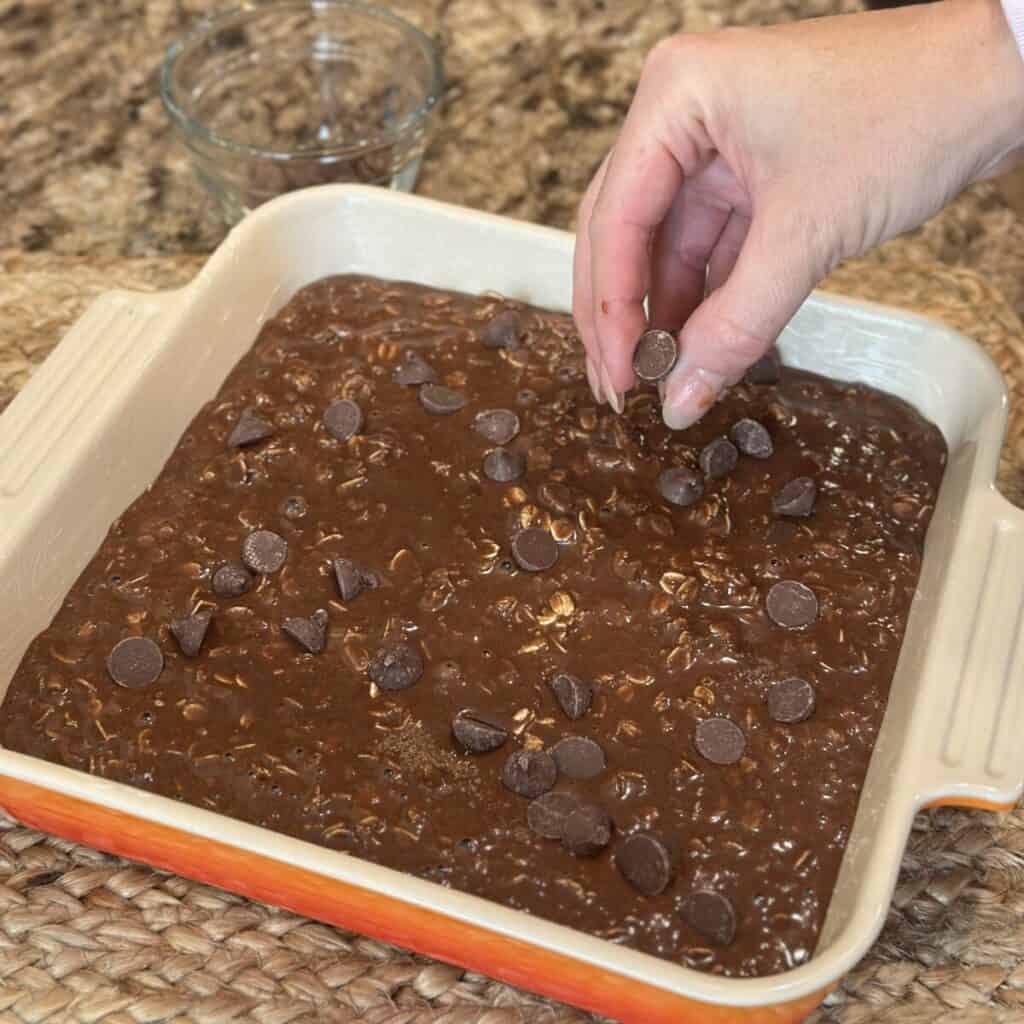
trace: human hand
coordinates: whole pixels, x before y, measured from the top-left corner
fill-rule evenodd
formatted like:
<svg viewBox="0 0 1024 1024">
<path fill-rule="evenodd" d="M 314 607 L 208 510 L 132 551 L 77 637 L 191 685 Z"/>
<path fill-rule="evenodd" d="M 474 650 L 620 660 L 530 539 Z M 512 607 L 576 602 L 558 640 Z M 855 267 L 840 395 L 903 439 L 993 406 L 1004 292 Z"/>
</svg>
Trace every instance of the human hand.
<svg viewBox="0 0 1024 1024">
<path fill-rule="evenodd" d="M 691 424 L 768 349 L 815 285 L 838 263 L 926 220 L 973 181 L 1006 164 L 1024 139 L 1024 66 L 997 0 L 946 0 L 940 3 L 777 26 L 671 37 L 652 49 L 618 140 L 593 180 L 580 206 L 574 270 L 573 312 L 586 350 L 588 378 L 599 402 L 603 394 L 617 412 L 635 380 L 630 359 L 637 340 L 647 325 L 679 332 L 680 358 L 662 388 L 664 421 L 678 430 Z M 650 324 L 642 305 L 648 297 Z"/>
</svg>

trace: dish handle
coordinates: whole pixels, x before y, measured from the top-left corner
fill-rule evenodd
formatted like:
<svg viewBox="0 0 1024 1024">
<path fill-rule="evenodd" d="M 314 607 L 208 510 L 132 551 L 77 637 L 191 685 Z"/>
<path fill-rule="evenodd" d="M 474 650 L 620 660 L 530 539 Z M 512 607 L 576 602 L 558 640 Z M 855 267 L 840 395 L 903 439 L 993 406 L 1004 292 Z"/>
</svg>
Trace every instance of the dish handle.
<svg viewBox="0 0 1024 1024">
<path fill-rule="evenodd" d="M 1024 512 L 990 487 L 978 495 L 977 516 L 963 517 L 974 526 L 952 565 L 929 653 L 930 665 L 947 678 L 951 701 L 933 711 L 927 724 L 931 754 L 922 759 L 922 806 L 956 805 L 1004 811 L 1012 809 L 1024 792 Z"/>
<path fill-rule="evenodd" d="M 0 506 L 19 497 L 41 466 L 50 465 L 56 452 L 68 453 L 83 441 L 82 424 L 97 404 L 96 398 L 102 389 L 116 390 L 132 380 L 126 371 L 150 358 L 172 316 L 180 307 L 184 290 L 151 293 L 116 291 L 102 293 L 90 304 L 12 402 L 0 422 Z"/>
</svg>

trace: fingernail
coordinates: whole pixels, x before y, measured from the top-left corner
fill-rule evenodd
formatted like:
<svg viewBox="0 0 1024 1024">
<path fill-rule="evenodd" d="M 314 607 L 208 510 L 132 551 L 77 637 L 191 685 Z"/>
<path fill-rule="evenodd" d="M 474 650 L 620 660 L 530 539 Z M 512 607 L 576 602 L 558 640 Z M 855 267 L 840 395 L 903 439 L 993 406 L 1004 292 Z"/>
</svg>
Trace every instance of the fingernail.
<svg viewBox="0 0 1024 1024">
<path fill-rule="evenodd" d="M 698 421 L 716 401 L 726 382 L 722 375 L 698 368 L 678 383 L 672 382 L 667 388 L 662 410 L 664 422 L 672 429 L 677 430 L 685 429 Z"/>
<path fill-rule="evenodd" d="M 586 373 L 589 385 L 594 398 L 598 405 L 603 403 L 599 378 L 597 370 L 591 359 L 587 356 L 586 363 Z"/>
<path fill-rule="evenodd" d="M 621 414 L 624 409 L 624 395 L 616 391 L 612 382 L 606 366 L 602 363 L 601 372 L 601 376 L 605 394 L 610 405 L 617 414 Z"/>
</svg>

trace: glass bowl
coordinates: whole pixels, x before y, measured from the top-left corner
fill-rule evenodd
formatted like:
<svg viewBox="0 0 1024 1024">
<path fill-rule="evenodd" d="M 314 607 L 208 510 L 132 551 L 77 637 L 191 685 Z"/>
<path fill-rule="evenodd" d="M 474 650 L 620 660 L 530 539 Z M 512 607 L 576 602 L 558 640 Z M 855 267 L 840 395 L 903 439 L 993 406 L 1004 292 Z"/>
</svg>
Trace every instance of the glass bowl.
<svg viewBox="0 0 1024 1024">
<path fill-rule="evenodd" d="M 411 192 L 416 181 L 433 114 L 443 89 L 440 57 L 434 42 L 417 28 L 383 8 L 350 0 L 252 0 L 239 8 L 202 19 L 193 30 L 169 48 L 161 70 L 161 100 L 189 150 L 198 177 L 218 203 L 229 225 L 235 223 L 249 210 L 281 193 L 317 184 L 358 181 Z"/>
</svg>

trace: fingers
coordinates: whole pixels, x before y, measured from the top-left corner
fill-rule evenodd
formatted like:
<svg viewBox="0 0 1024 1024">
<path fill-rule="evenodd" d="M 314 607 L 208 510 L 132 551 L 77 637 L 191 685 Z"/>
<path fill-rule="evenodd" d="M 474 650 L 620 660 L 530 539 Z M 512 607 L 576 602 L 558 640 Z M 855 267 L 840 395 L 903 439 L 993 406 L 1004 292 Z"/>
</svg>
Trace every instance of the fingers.
<svg viewBox="0 0 1024 1024">
<path fill-rule="evenodd" d="M 643 302 L 650 285 L 651 251 L 655 229 L 662 223 L 683 183 L 682 170 L 644 117 L 642 104 L 634 103 L 611 158 L 589 224 L 592 316 L 603 367 L 603 381 L 609 402 L 619 412 L 623 407 L 623 394 L 634 382 L 631 360 L 633 348 L 646 323 Z"/>
<path fill-rule="evenodd" d="M 829 260 L 787 232 L 789 223 L 785 214 L 777 210 L 760 213 L 752 223 L 730 273 L 717 290 L 711 292 L 691 316 L 680 335 L 680 360 L 664 387 L 663 415 L 666 423 L 674 429 L 683 429 L 699 419 L 729 383 L 737 381 L 746 369 L 768 349 L 828 268 Z M 724 268 L 729 258 L 725 250 L 715 264 Z M 725 231 L 739 233 L 740 225 Z"/>
<path fill-rule="evenodd" d="M 730 217 L 729 205 L 692 190 L 687 184 L 678 194 L 667 216 L 656 233 L 653 252 L 649 298 L 650 326 L 677 332 L 704 298 L 709 259 Z"/>
<path fill-rule="evenodd" d="M 750 228 L 750 219 L 733 209 L 708 259 L 707 293 L 711 293 L 722 286 L 735 266 Z"/>
<path fill-rule="evenodd" d="M 602 162 L 583 197 L 578 212 L 573 271 L 573 314 L 586 354 L 586 374 L 594 398 L 600 404 L 604 402 L 603 389 L 600 380 L 600 354 L 593 319 L 589 227 L 594 205 L 605 175 L 610 157 L 610 152 Z"/>
</svg>

